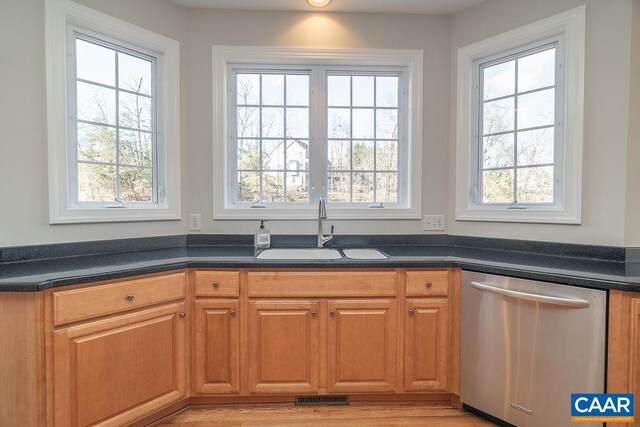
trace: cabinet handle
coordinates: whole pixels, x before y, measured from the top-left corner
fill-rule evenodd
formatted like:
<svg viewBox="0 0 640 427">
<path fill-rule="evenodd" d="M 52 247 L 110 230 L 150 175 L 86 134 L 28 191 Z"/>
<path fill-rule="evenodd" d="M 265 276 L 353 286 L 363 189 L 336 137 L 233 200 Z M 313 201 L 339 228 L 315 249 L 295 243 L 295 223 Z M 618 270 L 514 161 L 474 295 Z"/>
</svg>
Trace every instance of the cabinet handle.
<svg viewBox="0 0 640 427">
<path fill-rule="evenodd" d="M 212 285 L 214 288 L 218 288 L 219 286 L 219 282 L 217 281 L 213 281 Z"/>
<path fill-rule="evenodd" d="M 127 294 L 126 298 L 128 299 L 126 300 L 132 301 L 134 299 L 134 295 L 133 293 L 129 293 L 130 294 Z"/>
<path fill-rule="evenodd" d="M 314 318 L 317 317 L 317 312 L 316 310 L 312 310 L 311 312 L 311 316 Z"/>
<path fill-rule="evenodd" d="M 186 313 L 184 312 L 180 312 L 179 315 L 180 318 L 182 318 L 186 317 Z"/>
<path fill-rule="evenodd" d="M 412 316 L 415 314 L 415 310 L 414 308 L 410 308 L 408 311 L 408 313 L 411 317 Z"/>
<path fill-rule="evenodd" d="M 427 281 L 425 284 L 427 288 L 431 288 L 432 287 L 432 283 L 431 281 Z"/>
<path fill-rule="evenodd" d="M 330 310 L 329 314 L 331 317 L 335 317 L 336 315 L 336 310 L 332 310 L 334 309 Z"/>
<path fill-rule="evenodd" d="M 235 317 L 237 313 L 235 309 L 231 309 L 229 313 L 231 315 L 229 316 Z"/>
</svg>

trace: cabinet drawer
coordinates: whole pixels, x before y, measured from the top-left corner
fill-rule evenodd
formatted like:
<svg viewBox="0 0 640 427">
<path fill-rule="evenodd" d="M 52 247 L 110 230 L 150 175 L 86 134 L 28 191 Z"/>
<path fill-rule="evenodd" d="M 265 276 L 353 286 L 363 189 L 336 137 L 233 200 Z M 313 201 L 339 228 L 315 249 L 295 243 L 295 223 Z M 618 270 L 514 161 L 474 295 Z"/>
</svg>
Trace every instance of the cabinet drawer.
<svg viewBox="0 0 640 427">
<path fill-rule="evenodd" d="M 99 316 L 115 313 L 168 301 L 184 298 L 185 294 L 186 272 L 126 281 L 65 291 L 61 291 L 53 293 L 54 315 L 54 324 L 58 325 Z"/>
<path fill-rule="evenodd" d="M 423 296 L 447 296 L 449 293 L 449 271 L 408 271 L 406 274 L 406 294 L 408 297 Z"/>
<path fill-rule="evenodd" d="M 229 297 L 237 297 L 239 294 L 239 272 L 235 271 L 196 271 L 195 275 L 196 291 L 195 289 L 196 296 Z"/>
<path fill-rule="evenodd" d="M 382 272 L 339 272 L 307 271 L 305 272 L 248 272 L 248 291 L 249 297 L 343 297 L 352 296 L 356 297 L 373 296 L 396 296 L 396 273 L 392 271 Z"/>
</svg>

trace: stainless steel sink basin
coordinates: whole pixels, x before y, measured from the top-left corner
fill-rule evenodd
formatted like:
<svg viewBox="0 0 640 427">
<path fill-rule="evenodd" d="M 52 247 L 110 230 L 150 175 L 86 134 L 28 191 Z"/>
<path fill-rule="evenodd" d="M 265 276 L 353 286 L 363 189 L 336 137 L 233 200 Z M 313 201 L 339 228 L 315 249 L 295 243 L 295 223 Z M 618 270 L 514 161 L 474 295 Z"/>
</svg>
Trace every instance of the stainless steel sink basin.
<svg viewBox="0 0 640 427">
<path fill-rule="evenodd" d="M 321 248 L 277 248 L 273 249 L 266 249 L 256 256 L 257 259 L 272 260 L 335 260 L 342 259 L 342 256 L 338 250 Z"/>
<path fill-rule="evenodd" d="M 389 257 L 378 250 L 374 249 L 344 249 L 343 252 L 346 257 L 351 259 L 366 260 L 375 260 L 386 259 Z"/>
</svg>

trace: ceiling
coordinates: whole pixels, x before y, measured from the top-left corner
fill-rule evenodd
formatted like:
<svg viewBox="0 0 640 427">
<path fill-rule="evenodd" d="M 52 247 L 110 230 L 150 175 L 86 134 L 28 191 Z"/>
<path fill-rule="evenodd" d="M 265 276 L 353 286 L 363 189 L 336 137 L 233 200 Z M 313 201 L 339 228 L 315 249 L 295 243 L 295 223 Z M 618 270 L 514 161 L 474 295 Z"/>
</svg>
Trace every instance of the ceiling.
<svg viewBox="0 0 640 427">
<path fill-rule="evenodd" d="M 483 2 L 485 0 L 333 0 L 329 6 L 321 9 L 316 9 L 309 6 L 305 0 L 171 0 L 185 7 L 202 8 L 260 10 L 303 11 L 350 12 L 402 13 L 435 14 L 443 15 L 456 13 Z"/>
</svg>

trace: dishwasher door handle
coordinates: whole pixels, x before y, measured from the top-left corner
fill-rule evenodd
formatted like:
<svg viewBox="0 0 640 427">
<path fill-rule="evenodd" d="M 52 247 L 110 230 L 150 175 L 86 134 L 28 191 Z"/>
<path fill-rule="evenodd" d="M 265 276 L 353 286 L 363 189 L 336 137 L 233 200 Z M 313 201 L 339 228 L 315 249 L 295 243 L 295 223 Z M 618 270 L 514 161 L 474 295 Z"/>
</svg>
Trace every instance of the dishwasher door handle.
<svg viewBox="0 0 640 427">
<path fill-rule="evenodd" d="M 577 308 L 585 308 L 590 306 L 590 302 L 584 299 L 557 297 L 535 294 L 524 292 L 511 290 L 493 286 L 482 283 L 471 281 L 471 287 L 477 289 L 502 295 L 510 297 L 548 304 Z"/>
</svg>

